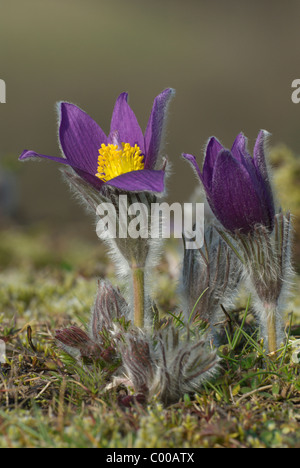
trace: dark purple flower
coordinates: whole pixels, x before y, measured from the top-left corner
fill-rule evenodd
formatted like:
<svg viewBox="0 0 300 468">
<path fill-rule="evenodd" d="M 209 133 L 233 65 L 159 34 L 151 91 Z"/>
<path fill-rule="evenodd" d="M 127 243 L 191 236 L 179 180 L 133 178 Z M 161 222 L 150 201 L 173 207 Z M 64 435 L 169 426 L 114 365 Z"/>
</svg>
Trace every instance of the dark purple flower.
<svg viewBox="0 0 300 468">
<path fill-rule="evenodd" d="M 273 229 L 275 212 L 273 196 L 268 174 L 265 156 L 265 143 L 268 133 L 261 130 L 255 143 L 253 159 L 247 151 L 247 140 L 242 133 L 237 136 L 230 151 L 224 148 L 214 136 L 209 140 L 206 150 L 206 154 L 202 174 L 194 156 L 187 154 L 183 155 L 194 167 L 204 186 L 208 202 L 215 215 L 225 228 L 232 232 L 239 230 L 244 233 L 253 232 L 255 224 L 265 225 L 271 232 Z"/>
<path fill-rule="evenodd" d="M 19 159 L 24 160 L 30 158 L 46 158 L 72 167 L 76 173 L 95 188 L 100 191 L 104 185 L 109 185 L 125 191 L 145 191 L 162 192 L 164 188 L 164 170 L 156 170 L 156 165 L 160 150 L 168 105 L 174 92 L 171 88 L 165 90 L 155 98 L 148 124 L 144 136 L 134 113 L 127 102 L 128 94 L 123 92 L 118 98 L 113 111 L 109 135 L 107 136 L 93 119 L 75 105 L 63 101 L 60 105 L 60 116 L 59 139 L 64 158 L 48 156 L 25 150 Z"/>
</svg>

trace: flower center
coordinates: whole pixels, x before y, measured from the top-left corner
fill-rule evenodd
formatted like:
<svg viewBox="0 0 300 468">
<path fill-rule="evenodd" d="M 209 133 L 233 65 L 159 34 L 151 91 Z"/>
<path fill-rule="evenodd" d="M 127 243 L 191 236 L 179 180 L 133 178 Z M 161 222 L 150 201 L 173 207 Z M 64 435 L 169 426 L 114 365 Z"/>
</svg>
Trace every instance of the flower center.
<svg viewBox="0 0 300 468">
<path fill-rule="evenodd" d="M 95 175 L 103 181 L 106 182 L 122 174 L 134 171 L 143 170 L 144 168 L 144 162 L 143 164 L 144 157 L 141 153 L 140 147 L 136 145 L 133 147 L 128 143 L 122 143 L 122 149 L 119 145 L 110 144 L 106 145 L 102 144 L 99 150 L 98 165 L 97 173 Z"/>
</svg>

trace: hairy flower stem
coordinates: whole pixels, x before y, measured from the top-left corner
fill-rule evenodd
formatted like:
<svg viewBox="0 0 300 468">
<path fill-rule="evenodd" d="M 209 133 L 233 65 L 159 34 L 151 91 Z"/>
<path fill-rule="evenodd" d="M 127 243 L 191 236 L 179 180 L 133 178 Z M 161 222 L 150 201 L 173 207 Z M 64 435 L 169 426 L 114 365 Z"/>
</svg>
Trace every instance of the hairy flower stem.
<svg viewBox="0 0 300 468">
<path fill-rule="evenodd" d="M 268 352 L 271 354 L 276 353 L 277 349 L 277 340 L 276 319 L 276 311 L 274 307 L 267 305 L 266 304 L 267 319 L 267 323 L 268 345 Z"/>
<path fill-rule="evenodd" d="M 145 283 L 144 285 L 145 277 L 144 269 L 137 266 L 132 266 L 133 291 L 134 293 L 134 325 L 140 328 L 144 328 L 144 315 L 145 293 Z"/>
<path fill-rule="evenodd" d="M 244 267 L 244 273 L 249 289 L 253 294 L 254 300 L 253 304 L 258 320 L 260 324 L 261 332 L 267 350 L 272 356 L 276 356 L 276 352 L 285 341 L 284 313 L 287 306 L 287 293 L 292 280 L 293 271 L 291 263 L 291 254 L 292 228 L 291 217 L 289 213 L 285 215 L 281 212 L 274 217 L 274 229 L 271 233 L 264 225 L 256 225 L 251 233 L 245 234 L 237 231 L 231 235 L 230 242 L 237 253 Z M 228 232 L 219 232 L 226 242 Z"/>
</svg>

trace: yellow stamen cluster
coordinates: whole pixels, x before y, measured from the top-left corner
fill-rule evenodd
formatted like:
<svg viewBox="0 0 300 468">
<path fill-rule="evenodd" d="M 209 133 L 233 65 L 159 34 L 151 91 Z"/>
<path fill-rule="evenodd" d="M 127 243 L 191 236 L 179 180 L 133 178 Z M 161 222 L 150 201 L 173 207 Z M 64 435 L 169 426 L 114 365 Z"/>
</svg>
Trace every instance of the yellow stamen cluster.
<svg viewBox="0 0 300 468">
<path fill-rule="evenodd" d="M 136 145 L 133 147 L 128 143 L 122 143 L 122 148 L 120 149 L 118 145 L 108 144 L 109 145 L 102 144 L 99 150 L 98 165 L 97 174 L 94 174 L 103 181 L 106 182 L 122 174 L 130 172 L 144 169 L 144 157 L 141 153 L 140 147 Z"/>
</svg>

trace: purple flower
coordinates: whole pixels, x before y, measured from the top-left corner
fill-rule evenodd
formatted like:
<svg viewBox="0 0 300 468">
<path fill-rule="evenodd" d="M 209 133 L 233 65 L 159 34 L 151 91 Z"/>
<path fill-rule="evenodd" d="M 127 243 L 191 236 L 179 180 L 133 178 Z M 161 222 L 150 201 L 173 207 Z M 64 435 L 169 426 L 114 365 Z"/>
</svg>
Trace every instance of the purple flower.
<svg viewBox="0 0 300 468">
<path fill-rule="evenodd" d="M 225 228 L 232 232 L 239 230 L 244 233 L 253 232 L 255 225 L 264 225 L 271 231 L 273 231 L 275 211 L 272 191 L 268 175 L 265 153 L 265 143 L 268 133 L 261 130 L 255 143 L 253 159 L 247 151 L 247 140 L 242 133 L 237 136 L 232 147 L 231 151 L 225 149 L 215 137 L 210 138 L 206 150 L 206 154 L 202 174 L 194 156 L 187 154 L 183 155 L 194 167 L 204 186 L 208 202 L 215 215 Z"/>
<path fill-rule="evenodd" d="M 105 184 L 126 191 L 145 191 L 162 192 L 164 188 L 164 170 L 156 170 L 156 165 L 160 150 L 168 105 L 174 92 L 171 88 L 165 90 L 155 98 L 153 106 L 145 133 L 143 134 L 134 113 L 127 102 L 128 94 L 123 92 L 118 98 L 113 111 L 109 135 L 107 136 L 93 119 L 78 107 L 72 104 L 64 102 L 60 103 L 60 116 L 59 139 L 64 158 L 48 156 L 25 150 L 19 159 L 24 160 L 30 158 L 46 158 L 70 166 L 81 177 L 96 189 L 100 191 Z"/>
</svg>

